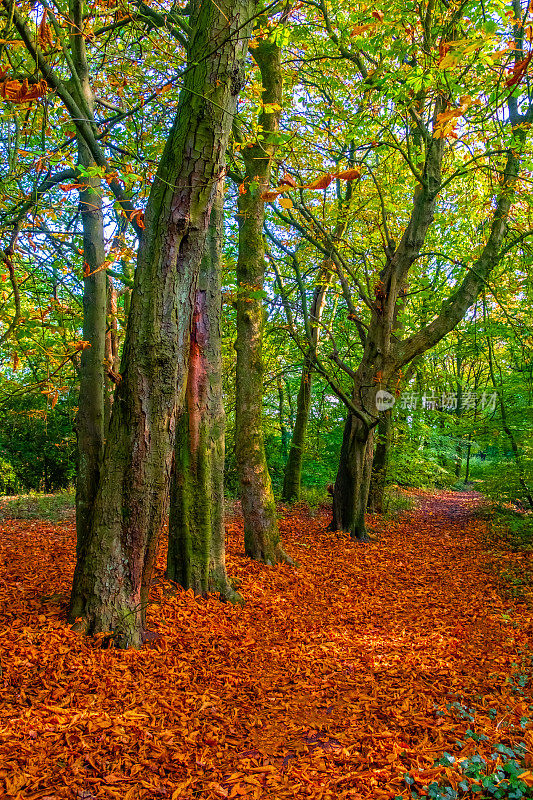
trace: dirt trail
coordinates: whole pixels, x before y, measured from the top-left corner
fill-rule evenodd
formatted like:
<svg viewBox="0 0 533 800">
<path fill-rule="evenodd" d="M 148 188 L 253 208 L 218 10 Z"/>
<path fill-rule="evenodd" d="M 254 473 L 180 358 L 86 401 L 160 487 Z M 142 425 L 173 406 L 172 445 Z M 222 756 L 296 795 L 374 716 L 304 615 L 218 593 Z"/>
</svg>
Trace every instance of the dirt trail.
<svg viewBox="0 0 533 800">
<path fill-rule="evenodd" d="M 281 524 L 285 547 L 301 564 L 297 569 L 281 566 L 271 569 L 247 561 L 242 551 L 242 523 L 238 518 L 228 521 L 228 564 L 230 574 L 240 580 L 247 603 L 243 609 L 178 593 L 162 578 L 155 584 L 148 624 L 161 635 L 150 650 L 124 653 L 101 648 L 101 642 L 77 637 L 64 622 L 64 608 L 72 572 L 75 535 L 72 526 L 8 520 L 0 528 L 1 676 L 0 683 L 0 785 L 9 797 L 32 798 L 184 798 L 390 798 L 405 791 L 404 774 L 409 771 L 420 784 L 442 751 L 468 754 L 474 747 L 466 732 L 469 727 L 489 737 L 474 746 L 486 754 L 497 740 L 508 744 L 525 737 L 519 723 L 531 701 L 529 683 L 517 690 L 518 680 L 530 668 L 529 651 L 533 628 L 528 605 L 504 598 L 501 584 L 488 567 L 506 557 L 487 542 L 487 523 L 475 514 L 481 499 L 476 494 L 418 493 L 417 507 L 396 522 L 371 521 L 380 541 L 366 546 L 326 531 L 326 511 L 313 518 L 300 508 L 285 512 Z"/>
</svg>

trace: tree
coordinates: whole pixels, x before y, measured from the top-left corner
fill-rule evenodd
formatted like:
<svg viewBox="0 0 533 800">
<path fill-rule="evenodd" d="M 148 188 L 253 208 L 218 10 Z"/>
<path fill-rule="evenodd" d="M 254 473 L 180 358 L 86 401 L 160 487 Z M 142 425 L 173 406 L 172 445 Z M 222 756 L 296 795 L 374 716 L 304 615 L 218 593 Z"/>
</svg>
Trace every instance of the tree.
<svg viewBox="0 0 533 800">
<path fill-rule="evenodd" d="M 365 250 L 370 253 L 376 233 L 382 240 L 380 264 L 375 264 L 373 275 L 367 271 L 365 253 L 355 265 L 348 256 L 350 247 L 332 248 L 332 260 L 349 316 L 355 325 L 361 349 L 343 361 L 334 343 L 329 358 L 337 374 L 319 357 L 315 357 L 316 369 L 321 371 L 348 409 L 334 493 L 332 529 L 349 531 L 353 538 L 366 540 L 364 515 L 368 490 L 369 443 L 379 419 L 376 397 L 378 390 L 396 390 L 395 377 L 416 357 L 435 346 L 463 318 L 513 237 L 507 229 L 515 191 L 520 183 L 519 169 L 526 147 L 527 132 L 533 112 L 519 85 L 529 62 L 523 48 L 522 22 L 515 24 L 514 68 L 506 84 L 508 130 L 502 138 L 496 109 L 503 100 L 499 88 L 479 70 L 479 61 L 465 65 L 473 53 L 489 49 L 498 26 L 462 17 L 460 10 L 427 2 L 414 9 L 408 42 L 400 47 L 396 36 L 390 39 L 395 13 L 373 15 L 379 20 L 354 28 L 354 43 L 346 44 L 346 11 L 335 9 L 337 27 L 324 3 L 320 8 L 331 42 L 352 70 L 350 89 L 357 73 L 361 82 L 361 102 L 352 129 L 366 136 L 363 122 L 371 126 L 373 141 L 355 146 L 363 152 L 358 162 L 359 170 L 367 169 L 370 186 L 374 186 L 379 220 Z M 478 168 L 483 162 L 490 178 L 485 187 L 493 209 L 490 223 L 482 225 L 484 240 L 474 257 L 451 275 L 444 287 L 441 308 L 432 321 L 409 332 L 402 323 L 405 339 L 394 334 L 413 280 L 426 251 L 438 250 L 432 231 L 435 215 L 446 215 L 445 198 L 451 198 L 452 185 L 460 186 L 473 163 Z M 326 222 L 319 219 L 319 205 L 308 201 L 304 190 L 324 190 L 324 198 L 336 175 L 328 173 L 301 189 L 296 213 L 275 211 L 279 222 L 314 244 L 313 230 L 331 242 Z M 468 152 L 468 122 L 482 116 L 493 124 L 490 141 L 473 158 Z M 389 149 L 397 171 L 401 166 L 400 155 L 409 175 L 409 190 L 404 180 L 391 182 L 385 166 L 387 159 L 377 155 L 377 148 Z M 455 219 L 474 211 L 455 202 Z M 396 214 L 390 199 L 402 195 L 401 213 Z M 490 96 L 490 112 L 480 98 L 474 103 L 474 95 Z M 504 52 L 499 72 L 499 82 L 508 57 Z M 520 18 L 520 5 L 515 3 L 512 18 Z M 455 130 L 461 117 L 466 119 L 461 132 Z M 499 16 L 502 31 L 508 25 L 504 15 Z M 454 74 L 460 63 L 461 80 Z M 367 47 L 361 40 L 367 35 Z"/>
<path fill-rule="evenodd" d="M 121 380 L 117 388 L 89 539 L 76 564 L 71 601 L 71 619 L 83 618 L 86 631 L 112 630 L 120 646 L 140 646 L 159 529 L 166 506 L 176 426 L 183 412 L 188 369 L 189 341 L 195 291 L 212 205 L 224 173 L 224 158 L 239 89 L 254 5 L 250 2 L 232 0 L 222 3 L 192 3 L 187 65 L 176 117 L 162 156 L 147 205 L 124 347 Z"/>
<path fill-rule="evenodd" d="M 94 68 L 91 72 L 87 43 L 87 21 L 82 2 L 70 0 L 67 14 L 59 16 L 45 4 L 38 27 L 36 41 L 24 17 L 25 8 L 9 9 L 9 27 L 12 23 L 22 45 L 44 77 L 40 82 L 33 78 L 34 88 L 24 89 L 29 80 L 6 80 L 5 91 L 14 92 L 14 102 L 31 103 L 44 98 L 48 89 L 54 88 L 63 102 L 74 128 L 74 135 L 71 140 L 77 147 L 77 164 L 53 174 L 48 173 L 13 211 L 13 247 L 29 213 L 35 213 L 43 196 L 64 182 L 63 191 L 78 190 L 82 229 L 83 281 L 83 315 L 82 346 L 78 365 L 80 384 L 76 429 L 78 448 L 78 461 L 76 483 L 76 518 L 79 553 L 82 549 L 90 529 L 92 510 L 98 485 L 103 453 L 110 391 L 106 383 L 106 339 L 108 288 L 112 291 L 106 275 L 102 175 L 109 166 L 97 142 L 97 123 L 95 115 Z M 111 181 L 119 200 L 128 211 L 134 210 L 115 176 Z M 57 241 L 44 221 L 40 227 L 57 247 Z M 43 113 L 43 146 L 47 112 L 46 104 Z M 44 152 L 38 163 L 38 175 L 46 158 Z M 68 81 L 62 78 L 64 70 L 69 75 Z M 19 58 L 19 65 L 27 69 L 27 65 Z M 57 50 L 61 60 L 57 64 Z"/>
<path fill-rule="evenodd" d="M 265 263 L 263 233 L 264 215 L 264 193 L 268 187 L 282 103 L 282 83 L 280 49 L 274 41 L 263 38 L 251 51 L 261 71 L 262 89 L 262 110 L 259 117 L 260 139 L 242 150 L 245 174 L 238 200 L 239 250 L 237 263 L 236 418 L 236 455 L 244 520 L 245 551 L 250 557 L 270 564 L 288 560 L 281 546 L 274 496 L 266 459 L 262 427 L 263 373 L 262 353 L 264 319 L 263 300 L 265 273 Z"/>
<path fill-rule="evenodd" d="M 83 339 L 87 346 L 81 351 L 80 366 L 80 388 L 76 426 L 78 446 L 78 460 L 76 482 L 76 502 L 77 550 L 81 553 L 90 530 L 93 507 L 99 480 L 103 456 L 106 418 L 105 411 L 106 376 L 105 370 L 108 278 L 104 268 L 105 252 L 102 187 L 98 169 L 90 150 L 82 135 L 78 132 L 77 139 L 80 173 L 78 178 L 80 208 L 83 230 Z M 69 5 L 72 95 L 94 127 L 94 94 L 91 85 L 85 38 L 81 33 L 83 29 L 83 1 L 70 0 Z"/>
<path fill-rule="evenodd" d="M 228 582 L 225 564 L 224 490 L 224 437 L 225 417 L 222 402 L 222 387 L 220 337 L 221 293 L 221 243 L 223 231 L 223 203 L 220 195 L 214 202 L 205 250 L 200 271 L 193 312 L 185 405 L 185 411 L 178 420 L 175 447 L 175 459 L 170 494 L 169 541 L 167 555 L 167 576 L 187 589 L 192 588 L 195 593 L 219 592 L 221 597 L 235 601 L 241 599 Z"/>
</svg>

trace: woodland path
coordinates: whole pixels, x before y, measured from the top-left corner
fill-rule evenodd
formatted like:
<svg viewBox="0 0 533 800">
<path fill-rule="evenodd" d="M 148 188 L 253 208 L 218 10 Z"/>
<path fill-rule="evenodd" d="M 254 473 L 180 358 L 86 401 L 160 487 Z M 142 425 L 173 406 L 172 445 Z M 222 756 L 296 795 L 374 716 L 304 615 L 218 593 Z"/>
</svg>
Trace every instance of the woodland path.
<svg viewBox="0 0 533 800">
<path fill-rule="evenodd" d="M 248 561 L 242 551 L 242 523 L 238 517 L 228 519 L 228 566 L 247 602 L 243 609 L 177 592 L 163 577 L 162 557 L 149 611 L 149 627 L 161 636 L 141 652 L 121 652 L 103 647 L 104 641 L 80 638 L 63 622 L 72 566 L 75 531 L 71 522 L 55 525 L 34 521 L 8 520 L 0 525 L 0 655 L 0 793 L 25 800 L 59 798 L 184 798 L 391 798 L 407 792 L 403 776 L 408 772 L 419 787 L 440 776 L 455 782 L 461 776 L 432 763 L 445 751 L 464 758 L 475 751 L 488 756 L 494 744 L 524 741 L 533 752 L 533 735 L 521 729 L 518 721 L 529 714 L 530 688 L 516 688 L 531 666 L 533 618 L 528 596 L 510 598 L 500 573 L 529 570 L 530 554 L 511 554 L 489 536 L 487 522 L 475 514 L 481 498 L 472 493 L 416 493 L 417 507 L 395 522 L 371 519 L 380 541 L 366 546 L 325 531 L 328 515 L 325 510 L 312 517 L 300 507 L 285 511 L 281 523 L 285 547 L 301 566 L 270 569 Z M 468 728 L 489 737 L 477 743 L 467 737 Z"/>
</svg>

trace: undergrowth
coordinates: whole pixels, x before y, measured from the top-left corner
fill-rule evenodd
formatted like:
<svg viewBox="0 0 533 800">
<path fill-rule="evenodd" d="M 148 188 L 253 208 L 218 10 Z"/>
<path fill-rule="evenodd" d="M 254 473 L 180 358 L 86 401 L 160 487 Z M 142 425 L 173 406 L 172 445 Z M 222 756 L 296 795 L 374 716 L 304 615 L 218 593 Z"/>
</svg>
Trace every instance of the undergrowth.
<svg viewBox="0 0 533 800">
<path fill-rule="evenodd" d="M 391 485 L 386 489 L 383 506 L 383 511 L 382 518 L 386 520 L 398 520 L 403 513 L 412 509 L 415 505 L 414 500 L 397 486 Z M 305 504 L 311 516 L 315 515 L 319 509 L 325 506 L 331 506 L 332 499 L 326 487 L 314 487 L 302 487 L 301 491 L 300 502 Z"/>
<path fill-rule="evenodd" d="M 481 507 L 478 513 L 480 517 L 489 521 L 492 535 L 498 540 L 505 542 L 507 546 L 514 550 L 521 551 L 533 551 L 533 512 L 523 511 L 509 505 L 497 504 L 497 505 Z"/>
<path fill-rule="evenodd" d="M 39 493 L 33 493 L 0 498 L 0 519 L 38 519 L 56 522 L 73 519 L 75 512 L 75 493 L 73 488 L 51 494 Z"/>
<path fill-rule="evenodd" d="M 388 520 L 397 520 L 404 512 L 412 510 L 415 504 L 413 498 L 406 494 L 398 487 L 394 486 L 390 486 L 386 491 L 383 508 L 383 517 Z"/>
<path fill-rule="evenodd" d="M 445 704 L 447 709 L 457 720 L 468 720 L 469 726 L 455 746 L 456 754 L 445 752 L 434 762 L 434 769 L 445 768 L 439 772 L 460 774 L 461 779 L 451 781 L 446 778 L 431 781 L 425 784 L 413 770 L 403 776 L 410 800 L 422 800 L 427 797 L 433 800 L 461 800 L 471 798 L 505 800 L 520 800 L 533 797 L 533 773 L 531 769 L 531 755 L 525 741 L 513 741 L 511 746 L 500 741 L 492 743 L 488 756 L 486 748 L 490 736 L 476 731 L 477 716 L 475 709 L 466 707 L 459 702 Z M 524 696 L 526 687 L 530 680 L 531 660 L 529 656 L 529 668 L 522 672 L 523 666 L 508 679 L 517 695 Z M 495 730 L 508 728 L 510 734 L 531 727 L 533 720 L 531 713 L 533 706 L 529 705 L 530 715 L 521 717 L 518 726 L 502 718 L 495 726 Z M 489 709 L 488 717 L 495 722 L 496 709 Z M 478 751 L 477 744 L 485 746 L 485 755 Z M 461 751 L 469 751 L 469 755 L 461 756 Z"/>
</svg>

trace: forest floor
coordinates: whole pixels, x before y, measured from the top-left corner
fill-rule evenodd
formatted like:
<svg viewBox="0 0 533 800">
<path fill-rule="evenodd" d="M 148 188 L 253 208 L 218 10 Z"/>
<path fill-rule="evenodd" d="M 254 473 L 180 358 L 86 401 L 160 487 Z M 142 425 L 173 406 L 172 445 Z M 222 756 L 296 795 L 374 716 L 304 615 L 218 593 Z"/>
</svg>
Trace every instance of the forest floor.
<svg viewBox="0 0 533 800">
<path fill-rule="evenodd" d="M 222 798 L 391 798 L 426 793 L 428 784 L 439 782 L 468 791 L 509 757 L 519 756 L 522 785 L 532 785 L 533 734 L 530 678 L 533 652 L 533 608 L 527 584 L 508 577 L 530 574 L 532 553 L 507 550 L 478 512 L 480 498 L 472 493 L 416 493 L 416 507 L 396 521 L 372 520 L 380 540 L 365 546 L 326 531 L 327 509 L 312 516 L 301 506 L 283 512 L 281 523 L 284 545 L 300 566 L 268 568 L 248 561 L 243 554 L 242 522 L 238 516 L 228 518 L 228 572 L 239 581 L 247 604 L 241 608 L 177 591 L 163 577 L 164 560 L 160 559 L 149 614 L 149 628 L 161 634 L 144 650 L 123 652 L 103 647 L 103 638 L 80 638 L 64 621 L 73 564 L 75 533 L 71 520 L 55 524 L 31 520 L 5 520 L 0 526 L 0 795 L 23 800 L 45 799 Z"/>
</svg>

